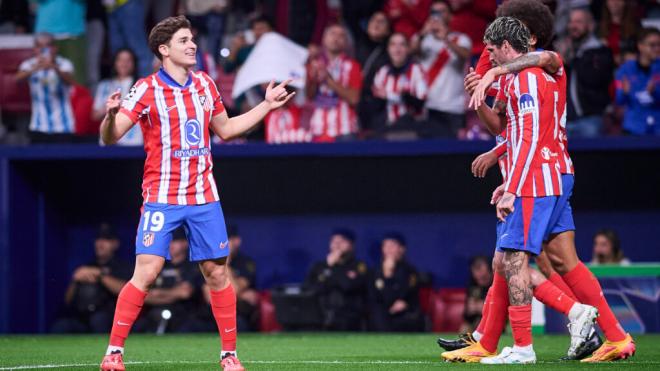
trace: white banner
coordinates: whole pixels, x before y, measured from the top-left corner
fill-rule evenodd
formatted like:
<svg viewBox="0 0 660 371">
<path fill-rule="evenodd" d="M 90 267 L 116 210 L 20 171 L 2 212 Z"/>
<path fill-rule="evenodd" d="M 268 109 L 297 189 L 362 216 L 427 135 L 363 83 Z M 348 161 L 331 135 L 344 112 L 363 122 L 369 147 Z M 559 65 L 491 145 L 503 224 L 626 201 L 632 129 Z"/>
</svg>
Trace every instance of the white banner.
<svg viewBox="0 0 660 371">
<path fill-rule="evenodd" d="M 291 86 L 301 89 L 304 87 L 305 73 L 305 64 L 308 54 L 307 49 L 300 46 L 292 41 L 277 33 L 272 32 L 263 35 L 259 40 L 245 62 L 238 71 L 234 84 L 232 95 L 233 99 L 237 97 L 247 90 L 256 85 L 270 82 L 272 80 L 279 81 L 283 81 L 287 79 L 293 79 Z"/>
</svg>

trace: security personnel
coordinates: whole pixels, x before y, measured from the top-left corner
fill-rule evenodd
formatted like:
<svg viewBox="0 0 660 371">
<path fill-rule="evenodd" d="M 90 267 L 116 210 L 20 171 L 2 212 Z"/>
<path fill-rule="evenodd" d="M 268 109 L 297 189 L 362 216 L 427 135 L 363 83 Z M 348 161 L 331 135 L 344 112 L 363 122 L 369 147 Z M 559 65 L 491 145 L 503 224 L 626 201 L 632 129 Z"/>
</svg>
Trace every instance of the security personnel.
<svg viewBox="0 0 660 371">
<path fill-rule="evenodd" d="M 367 266 L 362 262 L 357 260 L 354 255 L 354 249 L 355 235 L 351 230 L 335 230 L 330 238 L 329 252 L 325 260 L 315 264 L 309 272 L 304 285 L 315 292 L 318 298 L 323 317 L 323 326 L 325 330 L 346 331 L 352 331 L 361 330 L 364 316 L 367 275 Z"/>
<path fill-rule="evenodd" d="M 418 285 L 418 274 L 416 269 L 405 260 L 406 243 L 401 235 L 393 233 L 386 236 L 382 241 L 381 247 L 382 251 L 382 258 L 380 266 L 371 274 L 369 282 L 369 319 L 370 329 L 374 331 L 400 332 L 407 331 L 423 331 L 424 321 L 419 308 Z"/>
</svg>

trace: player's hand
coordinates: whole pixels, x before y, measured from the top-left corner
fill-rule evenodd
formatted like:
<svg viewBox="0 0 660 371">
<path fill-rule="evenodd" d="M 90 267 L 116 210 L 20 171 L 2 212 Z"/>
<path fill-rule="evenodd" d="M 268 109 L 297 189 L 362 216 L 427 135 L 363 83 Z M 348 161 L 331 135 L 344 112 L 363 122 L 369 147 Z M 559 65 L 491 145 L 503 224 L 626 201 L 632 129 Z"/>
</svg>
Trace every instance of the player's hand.
<svg viewBox="0 0 660 371">
<path fill-rule="evenodd" d="M 478 109 L 480 105 L 484 102 L 486 96 L 486 92 L 494 81 L 496 77 L 492 69 L 485 74 L 474 88 L 468 107 L 471 108 Z"/>
<path fill-rule="evenodd" d="M 497 161 L 497 155 L 491 150 L 480 155 L 474 160 L 471 166 L 471 169 L 474 176 L 480 178 L 484 178 L 487 172 L 487 170 L 491 168 Z"/>
<path fill-rule="evenodd" d="M 394 314 L 399 313 L 405 311 L 408 307 L 407 303 L 401 299 L 397 299 L 392 305 L 389 310 L 390 314 Z"/>
<path fill-rule="evenodd" d="M 469 72 L 465 77 L 464 80 L 464 88 L 469 95 L 472 95 L 473 92 L 478 83 L 481 78 L 481 75 L 480 75 L 475 72 L 473 67 L 470 67 Z"/>
<path fill-rule="evenodd" d="M 116 115 L 119 110 L 121 103 L 121 91 L 118 89 L 107 98 L 106 103 L 106 111 L 108 115 L 112 116 Z"/>
<path fill-rule="evenodd" d="M 508 192 L 504 192 L 496 207 L 497 217 L 500 221 L 504 222 L 507 216 L 513 213 L 514 209 L 515 195 Z"/>
<path fill-rule="evenodd" d="M 504 193 L 504 184 L 502 184 L 496 188 L 493 192 L 491 198 L 490 204 L 492 205 L 496 205 L 501 199 Z"/>
<path fill-rule="evenodd" d="M 287 93 L 286 86 L 293 81 L 289 79 L 283 82 L 276 86 L 275 85 L 274 81 L 271 81 L 266 89 L 265 100 L 269 105 L 271 110 L 276 109 L 282 106 L 288 102 L 295 94 L 295 92 Z"/>
</svg>

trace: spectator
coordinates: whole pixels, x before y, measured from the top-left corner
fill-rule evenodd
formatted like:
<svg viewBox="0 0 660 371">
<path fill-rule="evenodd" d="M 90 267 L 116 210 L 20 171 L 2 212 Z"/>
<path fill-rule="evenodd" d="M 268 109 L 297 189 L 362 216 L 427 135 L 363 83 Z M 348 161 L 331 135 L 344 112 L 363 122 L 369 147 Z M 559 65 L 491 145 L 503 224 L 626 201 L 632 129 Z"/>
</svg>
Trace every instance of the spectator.
<svg viewBox="0 0 660 371">
<path fill-rule="evenodd" d="M 426 76 L 421 66 L 417 63 L 412 62 L 410 56 L 410 48 L 409 41 L 403 33 L 395 33 L 389 38 L 388 47 L 389 63 L 381 68 L 376 75 L 372 88 L 374 96 L 386 102 L 386 110 L 384 116 L 374 112 L 373 116 L 378 121 L 370 126 L 377 127 L 379 123 L 385 123 L 385 127 L 401 126 L 401 125 L 410 127 L 420 115 L 423 110 L 427 93 Z"/>
<path fill-rule="evenodd" d="M 305 91 L 308 99 L 312 99 L 315 106 L 310 122 L 313 140 L 319 142 L 329 142 L 354 136 L 358 131 L 357 116 L 355 112 L 355 108 L 359 102 L 362 85 L 362 73 L 358 62 L 350 58 L 346 54 L 348 40 L 346 31 L 340 24 L 335 24 L 326 28 L 323 35 L 323 50 L 311 46 L 307 70 Z"/>
<path fill-rule="evenodd" d="M 421 29 L 428 17 L 431 0 L 387 0 L 384 6 L 384 10 L 391 22 L 393 31 L 404 34 L 408 38 L 412 37 L 417 31 Z"/>
<path fill-rule="evenodd" d="M 454 31 L 459 32 L 468 36 L 471 42 L 470 46 L 472 59 L 469 64 L 474 65 L 479 56 L 484 49 L 483 38 L 484 33 L 488 24 L 493 20 L 497 5 L 500 1 L 490 0 L 447 0 L 454 15 L 451 19 L 449 26 Z"/>
<path fill-rule="evenodd" d="M 76 83 L 83 84 L 86 82 L 86 67 L 85 63 L 86 59 L 86 47 L 85 32 L 86 24 L 85 20 L 86 16 L 86 0 L 38 0 L 36 1 L 31 1 L 36 7 L 35 33 L 48 33 L 54 36 L 55 42 L 62 56 L 70 60 L 73 64 L 73 72 Z"/>
<path fill-rule="evenodd" d="M 86 23 L 86 39 L 87 37 L 86 64 L 87 72 L 86 81 L 87 85 L 94 88 L 100 79 L 101 59 L 104 49 L 105 32 L 107 27 L 107 20 L 105 10 L 101 0 L 87 0 Z"/>
<path fill-rule="evenodd" d="M 370 125 L 372 114 L 375 112 L 382 112 L 384 109 L 382 102 L 376 101 L 372 93 L 372 87 L 375 75 L 378 70 L 388 62 L 389 58 L 387 54 L 387 43 L 390 32 L 390 26 L 389 21 L 383 12 L 379 11 L 370 16 L 366 32 L 358 37 L 356 49 L 356 59 L 362 67 L 363 81 L 360 100 L 358 107 L 358 112 L 360 124 L 362 128 L 368 130 L 373 128 Z"/>
<path fill-rule="evenodd" d="M 465 73 L 466 63 L 470 56 L 472 44 L 468 36 L 462 33 L 452 31 L 450 27 L 452 16 L 451 10 L 447 2 L 442 0 L 433 2 L 431 9 L 431 14 L 419 38 L 420 62 L 426 71 L 429 91 L 426 106 L 428 110 L 428 131 L 431 136 L 450 137 L 456 137 L 465 122 L 465 94 L 463 90 L 463 77 Z"/>
<path fill-rule="evenodd" d="M 625 257 L 621 248 L 620 240 L 617 234 L 613 230 L 607 229 L 602 229 L 594 235 L 592 259 L 591 264 L 597 265 L 602 264 L 630 265 L 630 261 Z"/>
<path fill-rule="evenodd" d="M 130 49 L 120 49 L 115 56 L 113 62 L 112 78 L 103 80 L 99 83 L 94 97 L 93 120 L 100 121 L 105 116 L 106 110 L 105 104 L 108 97 L 114 92 L 120 90 L 122 97 L 126 97 L 130 90 L 136 80 L 135 72 L 136 60 L 135 56 Z M 141 129 L 139 125 L 134 125 L 126 135 L 119 140 L 118 145 L 135 146 L 142 145 L 143 141 Z"/>
<path fill-rule="evenodd" d="M 182 3 L 185 11 L 186 17 L 190 20 L 193 27 L 198 30 L 202 40 L 199 41 L 200 47 L 204 45 L 204 49 L 209 53 L 216 62 L 219 57 L 221 43 L 224 33 L 226 18 L 226 12 L 229 6 L 229 0 L 207 0 L 203 1 L 195 0 L 184 0 Z"/>
<path fill-rule="evenodd" d="M 468 286 L 464 312 L 463 315 L 463 323 L 461 327 L 461 332 L 470 332 L 475 329 L 481 320 L 483 306 L 488 290 L 491 285 L 493 276 L 490 259 L 483 256 L 476 256 L 470 260 L 470 281 Z"/>
<path fill-rule="evenodd" d="M 74 69 L 73 64 L 69 60 L 62 57 L 57 54 L 58 49 L 55 45 L 53 35 L 41 33 L 35 36 L 34 56 L 20 64 L 16 79 L 21 80 L 28 79 L 32 99 L 30 129 L 33 142 L 61 141 L 70 139 L 70 134 L 74 132 L 74 119 L 70 102 L 70 87 L 75 83 L 73 75 Z"/>
<path fill-rule="evenodd" d="M 273 25 L 271 20 L 263 15 L 252 20 L 250 24 L 250 30 L 252 34 L 253 41 L 249 43 L 245 32 L 240 32 L 232 38 L 230 50 L 230 53 L 223 65 L 224 71 L 227 73 L 233 73 L 244 63 L 261 36 L 273 30 Z"/>
<path fill-rule="evenodd" d="M 265 34 L 273 31 L 273 25 L 271 20 L 263 15 L 252 20 L 250 24 L 250 32 L 241 32 L 234 36 L 231 42 L 230 53 L 228 57 L 223 64 L 223 68 L 226 73 L 232 73 L 237 71 L 247 59 L 259 39 Z M 252 107 L 256 106 L 263 98 L 264 92 L 259 86 L 255 86 L 236 98 L 234 102 L 234 107 L 241 112 L 246 112 Z M 253 39 L 252 43 L 247 41 L 249 35 Z"/>
<path fill-rule="evenodd" d="M 110 49 L 113 54 L 117 53 L 121 48 L 129 48 L 137 56 L 138 62 L 138 77 L 145 77 L 152 73 L 152 67 L 153 57 L 147 44 L 147 37 L 145 29 L 145 5 L 143 0 L 109 0 L 104 1 L 108 15 L 108 32 Z"/>
<path fill-rule="evenodd" d="M 369 299 L 370 329 L 376 331 L 403 332 L 423 331 L 424 321 L 419 307 L 418 276 L 416 269 L 405 260 L 406 243 L 403 237 L 398 234 L 390 234 L 384 238 L 381 245 L 382 257 L 380 266 L 373 272 L 368 283 L 369 291 Z"/>
<path fill-rule="evenodd" d="M 193 315 L 198 303 L 196 294 L 201 286 L 201 275 L 197 265 L 188 261 L 188 242 L 182 226 L 173 232 L 170 244 L 170 259 L 165 264 L 160 274 L 145 299 L 145 308 L 142 315 L 135 324 L 136 331 L 153 332 L 161 332 L 166 330 L 173 332 L 187 331 L 190 327 L 190 322 L 194 320 Z M 169 311 L 170 317 L 165 314 L 165 310 Z"/>
<path fill-rule="evenodd" d="M 580 8 L 571 11 L 568 28 L 568 38 L 559 43 L 557 48 L 567 62 L 567 68 L 568 80 L 567 129 L 569 137 L 596 137 L 601 133 L 603 122 L 603 114 L 610 101 L 609 87 L 613 77 L 614 63 L 612 54 L 608 47 L 599 40 L 594 33 L 594 20 L 588 9 Z"/>
<path fill-rule="evenodd" d="M 119 260 L 115 255 L 120 245 L 120 241 L 112 228 L 105 224 L 100 227 L 99 233 L 94 243 L 95 256 L 93 260 L 75 269 L 65 295 L 65 309 L 61 316 L 53 325 L 51 331 L 55 333 L 84 333 L 88 332 L 101 333 L 108 332 L 112 325 L 113 315 L 116 298 L 120 290 L 132 274 L 132 268 L 129 263 Z"/>
<path fill-rule="evenodd" d="M 364 316 L 367 272 L 366 264 L 357 260 L 354 254 L 354 247 L 355 237 L 352 231 L 344 230 L 335 230 L 330 238 L 329 252 L 325 260 L 316 263 L 309 272 L 305 281 L 305 286 L 315 292 L 318 298 L 321 309 L 323 313 L 324 329 L 342 331 L 353 331 L 361 329 Z"/>
<path fill-rule="evenodd" d="M 231 267 L 232 282 L 237 298 L 237 321 L 238 331 L 257 331 L 259 328 L 259 293 L 255 290 L 256 276 L 256 266 L 254 260 L 242 252 L 242 239 L 237 228 L 233 226 L 228 226 L 228 233 L 230 253 L 229 263 Z"/>
<path fill-rule="evenodd" d="M 646 28 L 641 31 L 637 46 L 639 51 L 638 59 L 625 62 L 616 72 L 616 104 L 625 107 L 623 123 L 623 129 L 625 133 L 635 135 L 653 134 L 660 135 L 660 85 L 660 59 L 660 31 L 654 28 Z"/>
<path fill-rule="evenodd" d="M 294 98 L 283 106 L 268 113 L 264 120 L 265 124 L 266 138 L 266 142 L 270 144 L 299 143 L 311 141 L 311 131 L 301 126 L 301 109 L 296 103 Z M 296 90 L 287 85 L 287 92 L 292 93 Z"/>
<path fill-rule="evenodd" d="M 598 36 L 603 40 L 613 53 L 615 62 L 618 66 L 630 59 L 634 59 L 634 50 L 635 38 L 639 29 L 639 22 L 636 17 L 636 3 L 633 1 L 617 0 L 606 0 L 603 4 L 598 32 Z"/>
</svg>

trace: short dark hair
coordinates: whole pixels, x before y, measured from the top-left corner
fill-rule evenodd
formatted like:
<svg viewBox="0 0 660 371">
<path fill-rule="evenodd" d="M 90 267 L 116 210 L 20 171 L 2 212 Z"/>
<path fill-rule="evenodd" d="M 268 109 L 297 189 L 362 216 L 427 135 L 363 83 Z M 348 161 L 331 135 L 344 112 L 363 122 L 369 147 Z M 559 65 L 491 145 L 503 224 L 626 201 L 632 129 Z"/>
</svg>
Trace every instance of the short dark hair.
<svg viewBox="0 0 660 371">
<path fill-rule="evenodd" d="M 405 238 L 401 233 L 397 232 L 387 232 L 389 233 L 385 234 L 382 241 L 388 240 L 392 240 L 394 241 L 403 247 L 407 247 L 406 239 Z"/>
<path fill-rule="evenodd" d="M 119 238 L 113 226 L 107 223 L 102 223 L 99 227 L 96 239 L 113 240 L 119 240 Z"/>
<path fill-rule="evenodd" d="M 251 29 L 257 23 L 265 23 L 272 29 L 274 29 L 274 24 L 271 18 L 268 17 L 264 15 L 260 15 L 250 20 L 250 25 Z"/>
<path fill-rule="evenodd" d="M 188 19 L 182 15 L 170 17 L 164 19 L 154 26 L 149 35 L 148 39 L 148 43 L 151 50 L 158 59 L 162 61 L 162 56 L 159 50 L 159 46 L 164 44 L 167 45 L 171 40 L 174 33 L 181 29 L 193 29 Z"/>
<path fill-rule="evenodd" d="M 531 36 L 529 30 L 522 21 L 512 17 L 499 17 L 489 25 L 485 32 L 483 39 L 486 42 L 494 45 L 500 47 L 503 45 L 504 41 L 508 41 L 511 46 L 517 51 L 521 53 L 526 53 L 529 49 L 529 43 Z"/>
<path fill-rule="evenodd" d="M 497 18 L 506 16 L 516 18 L 522 21 L 528 28 L 531 34 L 537 38 L 537 46 L 543 48 L 550 44 L 553 36 L 554 22 L 554 17 L 548 6 L 539 0 L 509 0 L 498 7 L 496 13 Z"/>
<path fill-rule="evenodd" d="M 637 42 L 639 43 L 643 42 L 646 38 L 652 35 L 660 35 L 660 31 L 656 28 L 650 27 L 643 27 L 638 33 L 637 38 Z"/>
<path fill-rule="evenodd" d="M 354 243 L 356 239 L 356 235 L 355 234 L 352 230 L 345 228 L 337 228 L 332 231 L 331 237 L 332 236 L 339 236 L 343 238 L 352 243 Z"/>
</svg>

